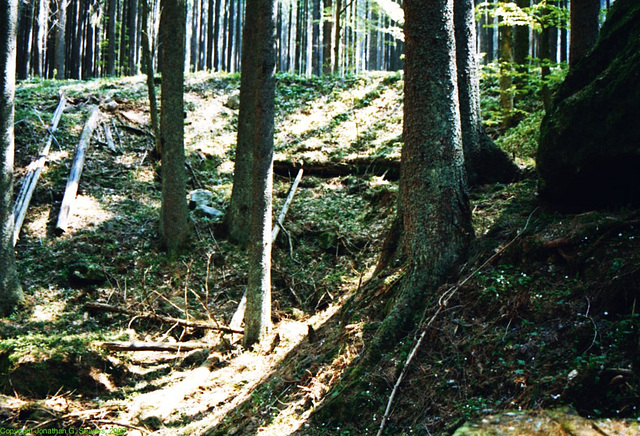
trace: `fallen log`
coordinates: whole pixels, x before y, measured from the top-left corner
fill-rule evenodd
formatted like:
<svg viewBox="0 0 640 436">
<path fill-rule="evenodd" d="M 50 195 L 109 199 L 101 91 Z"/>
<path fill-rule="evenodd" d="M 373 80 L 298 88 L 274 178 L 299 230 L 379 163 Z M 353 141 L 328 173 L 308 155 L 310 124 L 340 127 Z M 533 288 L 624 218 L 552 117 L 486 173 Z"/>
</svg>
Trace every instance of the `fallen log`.
<svg viewBox="0 0 640 436">
<path fill-rule="evenodd" d="M 206 321 L 202 321 L 198 320 L 190 321 L 172 317 L 160 315 L 152 312 L 143 312 L 126 309 L 103 303 L 88 303 L 84 306 L 88 310 L 92 310 L 115 313 L 119 313 L 141 318 L 145 318 L 171 324 L 176 324 L 183 327 L 196 328 L 219 331 L 227 333 L 243 334 L 243 330 L 212 324 Z"/>
<path fill-rule="evenodd" d="M 212 344 L 196 342 L 178 342 L 174 343 L 154 342 L 101 342 L 100 346 L 111 351 L 150 351 L 173 352 L 190 351 L 200 349 L 208 348 L 212 347 Z"/>
<path fill-rule="evenodd" d="M 292 201 L 303 174 L 303 169 L 301 168 L 298 173 L 290 189 L 284 204 L 276 220 L 276 224 L 273 228 L 272 233 L 272 243 L 275 243 L 278 234 L 282 225 L 283 225 L 284 219 Z"/>
<path fill-rule="evenodd" d="M 59 102 L 54 112 L 50 126 L 47 130 L 48 134 L 46 143 L 39 155 L 39 157 L 29 165 L 21 187 L 16 197 L 13 210 L 14 216 L 14 223 L 13 246 L 15 246 L 19 237 L 20 231 L 23 223 L 34 191 L 41 173 L 45 165 L 56 130 L 64 110 L 66 103 L 66 98 L 61 93 Z"/>
<path fill-rule="evenodd" d="M 351 175 L 364 175 L 369 174 L 377 176 L 382 176 L 391 181 L 398 180 L 400 176 L 400 160 L 378 157 L 362 157 L 343 161 L 309 162 L 304 163 L 305 174 L 320 177 L 327 178 Z M 274 173 L 278 175 L 287 176 L 301 168 L 301 165 L 296 162 L 281 160 L 274 160 Z"/>
<path fill-rule="evenodd" d="M 72 164 L 65 191 L 55 231 L 58 235 L 65 232 L 68 226 L 68 220 L 71 213 L 71 209 L 76 198 L 80 179 L 85 159 L 86 151 L 89 145 L 92 135 L 98 124 L 101 114 L 99 109 L 96 105 L 92 110 L 90 115 L 84 127 L 79 141 L 76 150 L 75 156 Z"/>
</svg>

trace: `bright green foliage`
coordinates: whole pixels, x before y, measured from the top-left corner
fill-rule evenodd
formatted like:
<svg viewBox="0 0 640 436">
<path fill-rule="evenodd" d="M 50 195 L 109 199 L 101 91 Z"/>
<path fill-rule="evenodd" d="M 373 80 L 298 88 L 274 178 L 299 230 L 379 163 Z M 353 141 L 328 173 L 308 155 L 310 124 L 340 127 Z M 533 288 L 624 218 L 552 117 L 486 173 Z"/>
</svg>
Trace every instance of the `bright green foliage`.
<svg viewBox="0 0 640 436">
<path fill-rule="evenodd" d="M 534 159 L 537 151 L 540 125 L 544 112 L 542 109 L 528 114 L 514 127 L 507 130 L 495 141 L 499 146 L 513 157 L 518 157 L 522 159 Z"/>
<path fill-rule="evenodd" d="M 554 64 L 547 61 L 532 60 L 532 64 L 524 65 L 511 64 L 508 68 L 502 70 L 513 76 L 513 85 L 510 90 L 514 95 L 515 108 L 512 117 L 519 121 L 515 126 L 505 131 L 500 130 L 504 120 L 504 114 L 500 107 L 500 93 L 499 80 L 501 69 L 499 63 L 491 63 L 482 67 L 480 74 L 481 100 L 483 123 L 489 134 L 496 137 L 497 144 L 512 156 L 524 159 L 533 159 L 537 150 L 537 146 L 540 122 L 544 114 L 541 91 L 545 84 L 553 93 L 565 77 L 567 70 L 567 63 Z M 541 72 L 542 66 L 550 65 L 551 74 L 543 79 Z"/>
<path fill-rule="evenodd" d="M 521 8 L 515 2 L 501 2 L 495 3 L 485 2 L 481 3 L 476 6 L 476 15 L 479 17 L 486 14 L 492 17 L 499 18 L 500 25 L 505 26 L 529 26 L 535 31 L 540 32 L 545 28 L 553 27 L 564 28 L 568 28 L 569 18 L 569 11 L 567 8 L 556 6 L 553 0 L 544 0 L 530 7 Z"/>
</svg>

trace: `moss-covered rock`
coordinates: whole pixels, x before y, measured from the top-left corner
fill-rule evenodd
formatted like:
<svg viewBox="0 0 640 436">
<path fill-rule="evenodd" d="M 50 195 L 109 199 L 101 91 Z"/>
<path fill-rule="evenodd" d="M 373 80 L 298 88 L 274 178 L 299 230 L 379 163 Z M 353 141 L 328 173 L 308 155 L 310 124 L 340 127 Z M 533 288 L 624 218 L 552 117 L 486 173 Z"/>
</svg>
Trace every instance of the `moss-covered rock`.
<svg viewBox="0 0 640 436">
<path fill-rule="evenodd" d="M 549 202 L 566 209 L 583 209 L 634 204 L 640 204 L 640 89 L 640 3 L 635 0 L 620 0 L 615 3 L 601 32 L 600 38 L 594 50 L 571 71 L 559 91 L 554 103 L 543 120 L 537 162 L 540 179 L 540 193 Z"/>
</svg>

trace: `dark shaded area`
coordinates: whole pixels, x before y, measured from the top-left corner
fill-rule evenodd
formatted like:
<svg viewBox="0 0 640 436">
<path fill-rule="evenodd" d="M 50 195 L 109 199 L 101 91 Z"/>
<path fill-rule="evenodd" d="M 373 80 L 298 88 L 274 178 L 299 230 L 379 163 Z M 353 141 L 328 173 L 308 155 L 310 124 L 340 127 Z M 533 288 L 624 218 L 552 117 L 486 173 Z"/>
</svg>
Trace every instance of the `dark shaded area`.
<svg viewBox="0 0 640 436">
<path fill-rule="evenodd" d="M 640 111 L 640 4 L 632 0 L 621 0 L 615 3 L 601 32 L 601 36 L 593 52 L 576 65 L 560 88 L 555 101 L 542 122 L 537 164 L 540 177 L 540 193 L 543 198 L 558 207 L 568 210 L 583 210 L 597 208 L 640 204 L 640 126 L 637 115 Z"/>
<path fill-rule="evenodd" d="M 470 185 L 475 186 L 492 183 L 510 183 L 519 180 L 522 176 L 519 168 L 502 149 L 497 146 L 486 134 L 481 134 L 479 140 L 479 146 L 476 152 L 471 157 L 471 165 L 472 171 L 469 180 Z"/>
</svg>

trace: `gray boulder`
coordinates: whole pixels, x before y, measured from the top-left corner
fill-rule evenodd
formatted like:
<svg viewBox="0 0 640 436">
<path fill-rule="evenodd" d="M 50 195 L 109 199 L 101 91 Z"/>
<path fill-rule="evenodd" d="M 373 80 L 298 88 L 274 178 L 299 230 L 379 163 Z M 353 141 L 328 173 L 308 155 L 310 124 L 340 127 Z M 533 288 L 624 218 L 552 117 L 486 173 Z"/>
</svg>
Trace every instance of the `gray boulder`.
<svg viewBox="0 0 640 436">
<path fill-rule="evenodd" d="M 189 197 L 189 208 L 193 210 L 195 214 L 214 219 L 221 219 L 225 214 L 212 206 L 214 196 L 212 192 L 202 189 L 191 191 Z"/>
</svg>

